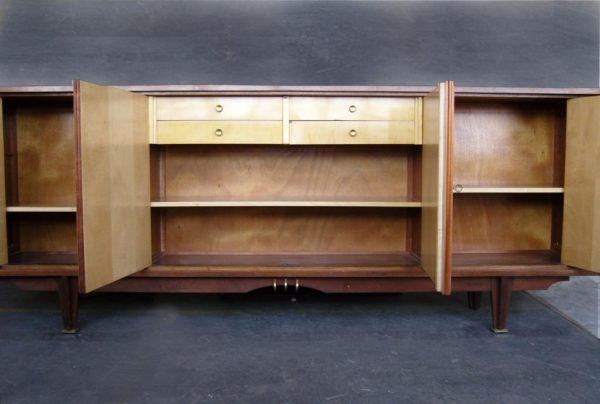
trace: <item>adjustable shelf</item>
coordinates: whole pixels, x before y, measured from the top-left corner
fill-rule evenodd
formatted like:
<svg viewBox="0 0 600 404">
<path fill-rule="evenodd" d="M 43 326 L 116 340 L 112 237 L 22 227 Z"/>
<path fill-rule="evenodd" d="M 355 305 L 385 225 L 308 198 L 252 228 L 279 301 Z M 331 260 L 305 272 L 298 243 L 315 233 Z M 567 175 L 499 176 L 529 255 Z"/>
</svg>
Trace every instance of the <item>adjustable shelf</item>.
<svg viewBox="0 0 600 404">
<path fill-rule="evenodd" d="M 564 194 L 564 187 L 554 187 L 522 186 L 504 187 L 482 186 L 463 186 L 458 184 L 453 187 L 453 191 L 455 194 L 476 193 L 508 194 L 514 194 L 518 193 L 527 194 Z"/>
<path fill-rule="evenodd" d="M 317 207 L 367 207 L 400 208 L 418 208 L 422 207 L 422 203 L 418 201 L 384 200 L 370 200 L 366 199 L 358 200 L 349 200 L 319 198 L 314 200 L 305 200 L 271 199 L 267 200 L 249 199 L 237 199 L 233 200 L 215 199 L 204 199 L 200 200 L 186 199 L 177 199 L 151 202 L 151 207 L 156 208 L 214 207 Z"/>
<path fill-rule="evenodd" d="M 56 206 L 48 205 L 26 204 L 28 205 L 10 206 L 6 206 L 6 212 L 11 213 L 75 213 L 77 210 L 75 206 Z"/>
</svg>

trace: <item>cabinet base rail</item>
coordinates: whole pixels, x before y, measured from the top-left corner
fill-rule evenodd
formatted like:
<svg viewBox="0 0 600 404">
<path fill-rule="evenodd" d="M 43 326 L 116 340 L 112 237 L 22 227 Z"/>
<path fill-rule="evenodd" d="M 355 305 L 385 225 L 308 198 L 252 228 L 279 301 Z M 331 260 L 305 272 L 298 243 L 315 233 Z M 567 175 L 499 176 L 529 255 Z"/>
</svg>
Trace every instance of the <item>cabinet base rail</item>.
<svg viewBox="0 0 600 404">
<path fill-rule="evenodd" d="M 432 282 L 427 278 L 259 278 L 180 278 L 158 277 L 128 277 L 107 286 L 94 293 L 124 292 L 155 293 L 244 293 L 263 288 L 273 288 L 274 284 L 283 285 L 288 284 L 291 292 L 297 287 L 308 288 L 327 293 L 391 293 L 414 292 L 435 292 Z M 546 289 L 555 283 L 568 280 L 567 276 L 521 276 L 517 277 L 497 276 L 452 278 L 453 292 L 467 292 L 468 308 L 477 310 L 481 304 L 482 292 L 490 292 L 492 319 L 491 330 L 495 333 L 506 333 L 512 291 L 535 290 Z M 73 334 L 79 332 L 78 315 L 78 303 L 79 299 L 78 278 L 71 276 L 59 277 L 8 277 L 0 279 L 10 280 L 22 290 L 37 291 L 57 291 L 63 322 L 63 333 Z"/>
</svg>

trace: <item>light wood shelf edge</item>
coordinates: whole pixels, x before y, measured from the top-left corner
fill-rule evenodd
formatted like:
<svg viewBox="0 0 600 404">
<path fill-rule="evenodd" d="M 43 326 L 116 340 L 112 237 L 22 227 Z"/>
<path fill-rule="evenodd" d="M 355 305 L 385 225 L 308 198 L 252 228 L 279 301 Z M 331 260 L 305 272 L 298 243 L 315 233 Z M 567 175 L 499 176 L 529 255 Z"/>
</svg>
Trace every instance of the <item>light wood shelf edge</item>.
<svg viewBox="0 0 600 404">
<path fill-rule="evenodd" d="M 6 206 L 6 212 L 25 213 L 48 213 L 75 212 L 78 210 L 75 206 Z"/>
<path fill-rule="evenodd" d="M 474 187 L 464 186 L 460 191 L 454 190 L 454 194 L 475 193 L 537 193 L 556 194 L 560 194 L 564 193 L 564 187 Z"/>
<path fill-rule="evenodd" d="M 151 207 L 159 208 L 174 207 L 267 207 L 308 207 L 312 206 L 329 207 L 388 207 L 419 208 L 423 206 L 421 202 L 397 201 L 256 201 L 251 200 L 247 201 L 173 201 L 151 202 Z"/>
</svg>

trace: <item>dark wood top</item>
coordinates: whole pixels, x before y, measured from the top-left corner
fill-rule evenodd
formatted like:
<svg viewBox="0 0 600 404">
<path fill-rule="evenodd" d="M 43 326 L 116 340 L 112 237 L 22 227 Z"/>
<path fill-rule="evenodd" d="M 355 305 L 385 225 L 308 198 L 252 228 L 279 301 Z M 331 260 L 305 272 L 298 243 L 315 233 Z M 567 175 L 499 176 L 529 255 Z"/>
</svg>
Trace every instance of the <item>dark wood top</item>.
<svg viewBox="0 0 600 404">
<path fill-rule="evenodd" d="M 151 85 L 147 86 L 116 86 L 130 91 L 143 93 L 149 95 L 209 95 L 213 94 L 226 95 L 347 95 L 376 95 L 383 96 L 406 95 L 418 96 L 427 94 L 433 90 L 435 86 L 252 86 L 230 85 Z M 586 95 L 600 95 L 600 88 L 543 88 L 489 87 L 455 87 L 455 94 L 460 97 L 480 97 L 499 96 L 522 97 L 530 98 L 545 97 L 567 98 Z M 26 86 L 24 87 L 0 87 L 0 96 L 33 95 L 70 95 L 73 91 L 73 86 Z"/>
</svg>

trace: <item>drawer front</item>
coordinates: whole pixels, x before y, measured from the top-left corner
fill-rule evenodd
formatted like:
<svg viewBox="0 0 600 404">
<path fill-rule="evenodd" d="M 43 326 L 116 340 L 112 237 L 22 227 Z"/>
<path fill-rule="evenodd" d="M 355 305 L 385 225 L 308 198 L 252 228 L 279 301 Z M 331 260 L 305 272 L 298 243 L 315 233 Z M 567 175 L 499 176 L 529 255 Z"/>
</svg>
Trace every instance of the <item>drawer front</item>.
<svg viewBox="0 0 600 404">
<path fill-rule="evenodd" d="M 291 97 L 289 103 L 289 108 L 290 120 L 384 120 L 413 121 L 416 119 L 418 98 L 412 98 L 339 97 Z"/>
<path fill-rule="evenodd" d="M 156 97 L 156 119 L 159 120 L 282 120 L 283 108 L 283 102 L 281 97 Z"/>
<path fill-rule="evenodd" d="M 156 127 L 156 143 L 161 144 L 281 144 L 283 138 L 282 121 L 158 121 Z"/>
<path fill-rule="evenodd" d="M 298 121 L 290 123 L 290 144 L 413 144 L 417 143 L 415 127 L 415 123 L 411 121 L 379 121 L 375 122 L 361 121 L 356 122 L 348 121 L 341 121 L 337 122 L 327 121 L 319 121 L 303 122 Z"/>
</svg>

